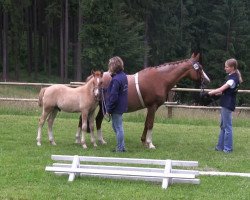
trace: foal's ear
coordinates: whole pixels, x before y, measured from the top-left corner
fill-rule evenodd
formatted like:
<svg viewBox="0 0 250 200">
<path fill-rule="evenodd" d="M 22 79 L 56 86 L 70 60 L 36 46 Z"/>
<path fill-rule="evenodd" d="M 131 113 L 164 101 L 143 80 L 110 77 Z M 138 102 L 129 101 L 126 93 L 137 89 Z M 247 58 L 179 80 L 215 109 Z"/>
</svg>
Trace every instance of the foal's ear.
<svg viewBox="0 0 250 200">
<path fill-rule="evenodd" d="M 95 70 L 92 69 L 91 72 L 92 75 L 95 75 Z"/>
</svg>

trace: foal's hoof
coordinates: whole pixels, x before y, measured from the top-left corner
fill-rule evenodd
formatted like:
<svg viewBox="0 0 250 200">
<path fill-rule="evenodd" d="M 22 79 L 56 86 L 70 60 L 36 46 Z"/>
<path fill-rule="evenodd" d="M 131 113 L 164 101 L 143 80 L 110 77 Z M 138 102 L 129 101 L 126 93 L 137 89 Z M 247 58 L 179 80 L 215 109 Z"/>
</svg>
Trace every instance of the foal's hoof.
<svg viewBox="0 0 250 200">
<path fill-rule="evenodd" d="M 83 149 L 87 149 L 87 145 L 85 144 L 82 145 Z"/>
<path fill-rule="evenodd" d="M 108 143 L 106 141 L 102 140 L 98 140 L 98 143 L 102 145 L 106 145 Z"/>
<path fill-rule="evenodd" d="M 77 141 L 76 139 L 75 144 L 80 144 L 81 143 L 78 139 Z"/>
<path fill-rule="evenodd" d="M 51 145 L 56 146 L 56 145 L 55 141 L 50 141 L 50 143 Z"/>
<path fill-rule="evenodd" d="M 41 142 L 37 142 L 37 146 L 41 146 Z"/>
</svg>

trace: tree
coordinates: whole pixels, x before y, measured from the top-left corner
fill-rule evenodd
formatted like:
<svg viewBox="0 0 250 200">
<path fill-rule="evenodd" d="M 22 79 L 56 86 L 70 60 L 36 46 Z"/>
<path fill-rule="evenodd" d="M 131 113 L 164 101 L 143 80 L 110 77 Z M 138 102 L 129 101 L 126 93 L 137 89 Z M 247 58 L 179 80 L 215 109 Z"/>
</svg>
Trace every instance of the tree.
<svg viewBox="0 0 250 200">
<path fill-rule="evenodd" d="M 8 45 L 8 22 L 9 24 L 8 19 L 8 11 L 7 6 L 6 4 L 3 8 L 3 36 L 2 34 L 3 40 L 3 46 L 2 44 L 3 50 L 3 77 L 2 77 L 5 82 L 8 78 L 8 47 L 7 49 Z"/>
<path fill-rule="evenodd" d="M 111 1 L 95 1 L 87 0 L 82 2 L 83 10 L 83 15 L 84 21 L 81 33 L 81 39 L 83 46 L 83 54 L 84 76 L 87 76 L 92 68 L 101 68 L 107 71 L 107 63 L 109 58 L 115 55 L 121 56 L 125 63 L 127 72 L 134 72 L 142 66 L 143 56 L 143 41 L 139 33 L 142 28 L 141 24 L 136 22 L 136 20 L 129 15 L 124 8 L 124 4 L 117 1 L 109 2 Z"/>
</svg>

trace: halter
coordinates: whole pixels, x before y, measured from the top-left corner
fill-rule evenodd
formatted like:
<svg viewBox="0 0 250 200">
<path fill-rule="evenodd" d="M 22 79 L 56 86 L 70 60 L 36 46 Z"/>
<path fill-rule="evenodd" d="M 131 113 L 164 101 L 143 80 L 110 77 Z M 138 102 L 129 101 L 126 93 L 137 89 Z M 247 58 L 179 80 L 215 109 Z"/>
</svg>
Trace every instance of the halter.
<svg viewBox="0 0 250 200">
<path fill-rule="evenodd" d="M 94 86 L 93 89 L 93 93 L 95 93 L 95 90 L 98 90 L 98 96 L 94 95 L 96 101 L 100 101 L 101 99 L 100 90 L 99 86 Z"/>
<path fill-rule="evenodd" d="M 106 114 L 107 108 L 105 98 L 104 92 L 104 88 L 102 86 L 101 91 L 101 97 L 102 111 L 104 118 L 106 121 L 110 122 L 111 118 L 110 114 L 108 115 Z"/>
<path fill-rule="evenodd" d="M 193 67 L 197 73 L 197 76 L 200 76 L 200 87 L 201 91 L 200 92 L 200 96 L 203 92 L 204 94 L 205 83 L 204 79 L 202 75 L 202 65 L 198 62 L 192 62 L 191 60 L 192 64 Z"/>
</svg>

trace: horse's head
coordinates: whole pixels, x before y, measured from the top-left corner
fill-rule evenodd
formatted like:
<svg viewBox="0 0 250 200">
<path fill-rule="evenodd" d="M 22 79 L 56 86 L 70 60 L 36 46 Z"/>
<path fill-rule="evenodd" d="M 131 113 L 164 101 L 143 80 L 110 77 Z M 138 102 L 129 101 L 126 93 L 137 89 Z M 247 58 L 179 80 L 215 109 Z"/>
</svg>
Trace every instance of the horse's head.
<svg viewBox="0 0 250 200">
<path fill-rule="evenodd" d="M 103 82 L 102 78 L 103 76 L 103 72 L 98 70 L 99 71 L 92 71 L 93 81 L 93 91 L 95 98 L 95 99 L 99 101 L 101 97 L 101 90 Z"/>
<path fill-rule="evenodd" d="M 192 54 L 191 58 L 188 60 L 191 62 L 192 66 L 192 70 L 190 70 L 190 74 L 189 75 L 190 79 L 194 80 L 195 81 L 200 82 L 201 86 L 203 87 L 204 85 L 209 83 L 210 81 L 209 77 L 208 77 L 204 71 L 202 66 L 199 62 L 200 53 L 199 55 L 199 53 L 197 54 Z"/>
</svg>

